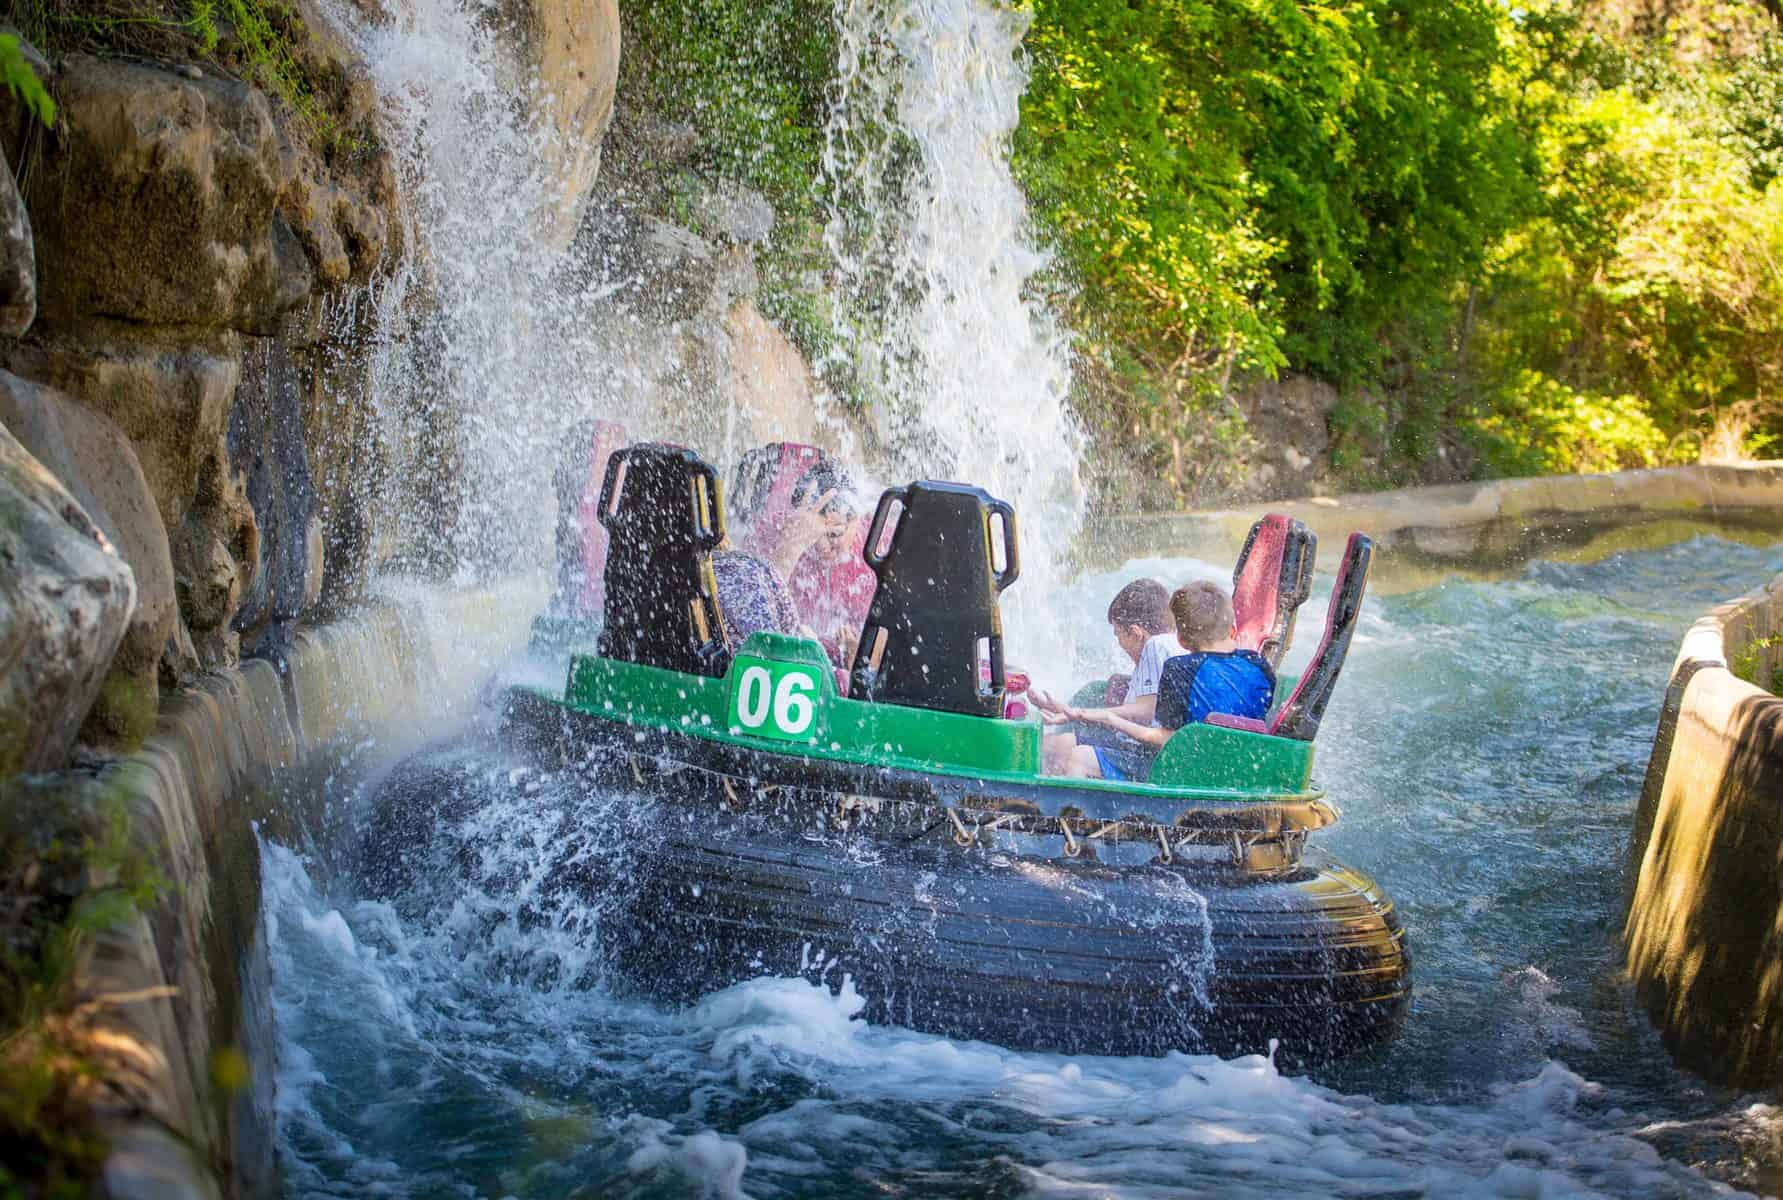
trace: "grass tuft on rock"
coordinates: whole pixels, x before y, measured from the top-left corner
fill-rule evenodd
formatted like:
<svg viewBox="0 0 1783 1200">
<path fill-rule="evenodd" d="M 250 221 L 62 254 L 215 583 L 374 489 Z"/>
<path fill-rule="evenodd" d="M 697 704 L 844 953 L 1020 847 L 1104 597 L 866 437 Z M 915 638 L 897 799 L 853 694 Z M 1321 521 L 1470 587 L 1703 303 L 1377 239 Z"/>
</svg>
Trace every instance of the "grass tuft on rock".
<svg viewBox="0 0 1783 1200">
<path fill-rule="evenodd" d="M 204 62 L 256 85 L 285 103 L 321 147 L 330 148 L 344 132 L 335 110 L 334 83 L 303 52 L 312 35 L 299 11 L 276 0 L 9 0 L 8 17 L 29 41 L 50 57 L 70 52 Z M 0 66 L 4 66 L 4 50 L 0 47 Z"/>
<path fill-rule="evenodd" d="M 77 965 L 93 938 L 146 908 L 162 893 L 167 884 L 131 836 L 128 811 L 121 793 L 83 774 L 74 772 L 59 776 L 15 777 L 0 784 L 0 1200 L 29 1197 L 53 1200 L 86 1196 L 107 1152 L 107 1143 L 92 1119 L 91 1092 L 102 1085 L 102 1070 L 87 1054 L 67 1010 Z"/>
</svg>

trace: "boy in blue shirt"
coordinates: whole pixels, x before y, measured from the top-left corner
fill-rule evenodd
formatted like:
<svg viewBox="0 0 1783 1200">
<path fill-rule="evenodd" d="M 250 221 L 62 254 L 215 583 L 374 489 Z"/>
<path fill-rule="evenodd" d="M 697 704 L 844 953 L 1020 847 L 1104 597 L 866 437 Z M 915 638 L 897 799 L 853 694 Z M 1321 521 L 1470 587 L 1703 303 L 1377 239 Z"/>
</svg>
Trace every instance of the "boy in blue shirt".
<svg viewBox="0 0 1783 1200">
<path fill-rule="evenodd" d="M 1262 719 L 1272 703 L 1275 679 L 1266 659 L 1254 651 L 1238 649 L 1232 637 L 1233 611 L 1230 596 L 1217 584 L 1199 580 L 1176 590 L 1169 601 L 1179 640 L 1188 652 L 1166 660 L 1160 676 L 1152 724 L 1141 724 L 1112 709 L 1072 710 L 1071 719 L 1106 726 L 1129 737 L 1136 745 L 1126 751 L 1087 746 L 1075 747 L 1066 773 L 1074 776 L 1145 780 L 1157 750 L 1183 725 L 1204 720 L 1212 712 Z"/>
<path fill-rule="evenodd" d="M 1107 609 L 1107 620 L 1119 647 L 1135 664 L 1132 674 L 1124 680 L 1124 697 L 1104 708 L 1073 710 L 1038 688 L 1028 694 L 1049 727 L 1070 723 L 1069 710 L 1083 713 L 1109 711 L 1137 723 L 1152 722 L 1158 686 L 1164 664 L 1169 658 L 1185 652 L 1178 642 L 1169 605 L 1171 591 L 1156 579 L 1144 578 L 1128 582 L 1115 596 Z M 1135 749 L 1132 740 L 1107 728 L 1091 728 L 1082 723 L 1073 730 L 1047 733 L 1042 744 L 1043 771 L 1048 774 L 1072 774 L 1073 754 L 1080 745 Z"/>
</svg>

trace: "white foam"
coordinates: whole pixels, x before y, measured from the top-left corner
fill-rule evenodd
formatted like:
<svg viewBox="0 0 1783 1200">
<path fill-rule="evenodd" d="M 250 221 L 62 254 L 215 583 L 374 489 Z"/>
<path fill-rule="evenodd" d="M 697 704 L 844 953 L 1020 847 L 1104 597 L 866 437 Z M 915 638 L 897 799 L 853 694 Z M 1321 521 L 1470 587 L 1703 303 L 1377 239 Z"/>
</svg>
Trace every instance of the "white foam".
<svg viewBox="0 0 1783 1200">
<path fill-rule="evenodd" d="M 742 1181 L 749 1154 L 740 1143 L 707 1130 L 685 1135 L 676 1133 L 669 1122 L 635 1117 L 618 1126 L 621 1136 L 637 1142 L 638 1146 L 626 1160 L 626 1169 L 633 1174 L 649 1176 L 673 1175 L 697 1188 L 697 1195 L 712 1200 L 747 1200 Z"/>
<path fill-rule="evenodd" d="M 421 1094 L 473 1087 L 536 1093 L 546 1079 L 605 1080 L 620 1108 L 564 1151 L 580 1172 L 614 1169 L 675 1194 L 724 1197 L 852 1188 L 857 1178 L 942 1178 L 965 1162 L 999 1161 L 1024 1192 L 1064 1196 L 1275 1195 L 1285 1189 L 1325 1196 L 1694 1196 L 1728 1192 L 1653 1151 L 1640 1119 L 1604 1109 L 1601 1089 L 1557 1063 L 1463 1104 L 1386 1104 L 1280 1074 L 1266 1057 L 1125 1059 L 1024 1053 L 862 1023 L 859 989 L 846 981 L 837 995 L 801 980 L 759 979 L 726 989 L 672 1018 L 591 990 L 518 986 L 486 965 L 533 937 L 553 944 L 559 932 L 472 924 L 419 934 L 383 904 L 333 905 L 316 890 L 298 856 L 269 844 L 263 857 L 281 1053 L 279 1108 L 282 1140 L 301 1180 L 346 1180 L 388 1195 L 434 1195 L 459 1170 L 445 1150 L 418 1149 L 413 1105 L 389 1095 L 342 1095 L 361 1086 L 338 1074 L 387 1080 L 381 1091 L 422 1074 Z M 678 1118 L 625 1107 L 665 1090 L 691 1098 Z M 480 1136 L 511 1138 L 500 1124 Z M 748 1120 L 726 1120 L 740 1105 Z"/>
</svg>

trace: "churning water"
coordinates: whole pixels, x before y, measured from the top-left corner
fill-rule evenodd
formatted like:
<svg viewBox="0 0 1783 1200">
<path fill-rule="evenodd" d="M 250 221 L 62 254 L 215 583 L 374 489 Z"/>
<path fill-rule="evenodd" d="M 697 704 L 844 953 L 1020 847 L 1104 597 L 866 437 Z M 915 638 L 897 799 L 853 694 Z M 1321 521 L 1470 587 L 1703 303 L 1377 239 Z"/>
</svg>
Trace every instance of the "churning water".
<svg viewBox="0 0 1783 1200">
<path fill-rule="evenodd" d="M 1281 1076 L 1264 1059 L 1113 1059 L 1023 1053 L 850 1021 L 859 1001 L 788 980 L 756 979 L 676 1013 L 625 1000 L 599 984 L 600 911 L 539 890 L 546 860 L 613 861 L 650 823 L 468 737 L 431 758 L 462 789 L 471 869 L 438 892 L 423 878 L 388 902 L 370 902 L 280 845 L 265 846 L 266 904 L 280 1045 L 280 1155 L 291 1196 L 1265 1196 L 1700 1196 L 1737 1184 L 1771 1189 L 1782 1113 L 1763 1102 L 1707 1089 L 1671 1068 L 1621 978 L 1616 945 L 1627 833 L 1668 665 L 1681 631 L 1703 607 L 1783 568 L 1783 550 L 1702 539 L 1583 566 L 1538 561 L 1504 582 L 1450 584 L 1370 601 L 1320 741 L 1319 775 L 1345 814 L 1318 842 L 1385 881 L 1411 927 L 1417 993 L 1405 1033 L 1381 1055 L 1309 1078 Z M 1082 580 L 1068 597 L 1085 661 L 1110 652 L 1096 605 L 1128 571 Z M 1133 565 L 1174 578 L 1218 572 L 1209 564 L 1163 559 Z M 1298 654 L 1317 640 L 1314 597 Z"/>
<path fill-rule="evenodd" d="M 547 862 L 605 871 L 650 837 L 650 815 L 504 756 L 474 730 L 428 762 L 460 800 L 451 817 L 460 866 L 449 884 L 422 873 L 379 901 L 325 856 L 265 845 L 265 900 L 279 1032 L 279 1156 L 290 1196 L 835 1196 L 1012 1195 L 1689 1196 L 1756 1179 L 1748 1157 L 1772 1163 L 1777 1113 L 1671 1072 L 1618 976 L 1615 937 L 1627 829 L 1672 647 L 1696 611 L 1783 566 L 1783 554 L 1706 539 L 1584 567 L 1537 563 L 1509 582 L 1452 584 L 1371 602 L 1321 742 L 1320 775 L 1347 815 L 1320 843 L 1384 880 L 1411 924 L 1418 991 L 1407 1031 L 1381 1056 L 1313 1079 L 1282 1077 L 1264 1059 L 1092 1059 L 1012 1052 L 852 1021 L 859 1000 L 786 980 L 753 980 L 678 1013 L 630 1002 L 603 984 L 603 911 L 545 886 Z M 1030 558 L 1012 601 L 1010 659 L 1053 670 L 1113 666 L 1100 613 L 1114 574 L 1063 585 L 1036 552 L 1067 538 L 1080 507 L 1063 342 L 1025 292 L 1041 267 L 1003 153 L 1022 85 L 1019 15 L 993 0 L 838 0 L 841 95 L 826 154 L 838 291 L 893 299 L 852 342 L 900 469 L 979 481 L 1019 504 Z M 567 424 L 624 403 L 641 369 L 602 328 L 613 280 L 580 285 L 556 227 L 550 130 L 526 119 L 481 3 L 407 0 L 390 26 L 355 28 L 382 94 L 413 203 L 410 264 L 380 288 L 376 395 L 396 457 L 397 501 L 442 562 L 538 566 L 548 557 L 549 464 Z M 1145 566 L 1172 578 L 1223 574 L 1226 566 L 1167 560 Z"/>
</svg>

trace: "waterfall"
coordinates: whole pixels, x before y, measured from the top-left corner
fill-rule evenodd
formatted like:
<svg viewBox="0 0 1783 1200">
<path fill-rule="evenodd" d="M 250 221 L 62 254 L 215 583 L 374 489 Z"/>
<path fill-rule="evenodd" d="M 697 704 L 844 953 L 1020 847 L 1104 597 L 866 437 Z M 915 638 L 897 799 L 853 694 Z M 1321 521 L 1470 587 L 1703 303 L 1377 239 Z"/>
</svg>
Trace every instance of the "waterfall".
<svg viewBox="0 0 1783 1200">
<path fill-rule="evenodd" d="M 612 349 L 596 318 L 603 293 L 575 283 L 574 252 L 564 245 L 557 135 L 530 94 L 533 88 L 492 29 L 496 15 L 490 6 L 453 0 L 405 0 L 389 25 L 368 25 L 352 11 L 342 11 L 384 101 L 385 129 L 408 200 L 407 258 L 381 286 L 371 396 L 396 462 L 390 500 L 403 525 L 401 558 L 420 558 L 462 576 L 543 566 L 551 554 L 552 470 L 571 422 L 617 412 L 634 366 Z"/>
<path fill-rule="evenodd" d="M 392 479 L 407 538 L 432 545 L 421 557 L 461 574 L 545 564 L 550 554 L 551 473 L 566 430 L 578 419 L 624 414 L 635 437 L 672 434 L 728 467 L 725 445 L 701 443 L 692 414 L 728 404 L 694 383 L 662 383 L 640 324 L 619 302 L 633 283 L 582 243 L 562 246 L 551 127 L 539 119 L 484 5 L 453 0 L 407 0 L 389 26 L 356 25 L 360 47 L 384 99 L 389 135 L 410 200 L 409 260 L 379 292 L 382 313 L 373 394 L 398 463 Z M 971 481 L 1016 504 L 1024 540 L 1023 580 L 1006 598 L 1014 663 L 1051 627 L 1042 614 L 1060 579 L 1059 557 L 1082 518 L 1077 434 L 1065 405 L 1071 374 L 1066 337 L 1027 290 L 1048 259 L 1038 249 L 1007 156 L 1027 76 L 1019 49 L 1026 16 L 986 0 L 837 0 L 838 71 L 823 160 L 831 309 L 842 315 L 831 376 L 858 380 L 874 435 L 837 439 L 870 455 L 867 472 L 892 482 L 927 476 Z"/>
<path fill-rule="evenodd" d="M 900 473 L 974 482 L 1016 505 L 1023 537 L 1023 580 L 1004 598 L 1014 662 L 1057 628 L 1047 614 L 1062 578 L 1062 555 L 1082 520 L 1084 495 L 1078 472 L 1081 438 L 1067 407 L 1071 365 L 1066 335 L 1028 290 L 1048 264 L 1031 227 L 1024 197 L 1010 170 L 1009 150 L 1027 77 L 1020 46 L 1028 15 L 990 0 L 837 0 L 840 83 L 826 131 L 824 166 L 831 204 L 824 241 L 835 261 L 831 303 L 842 319 L 843 373 L 854 375 Z"/>
</svg>

